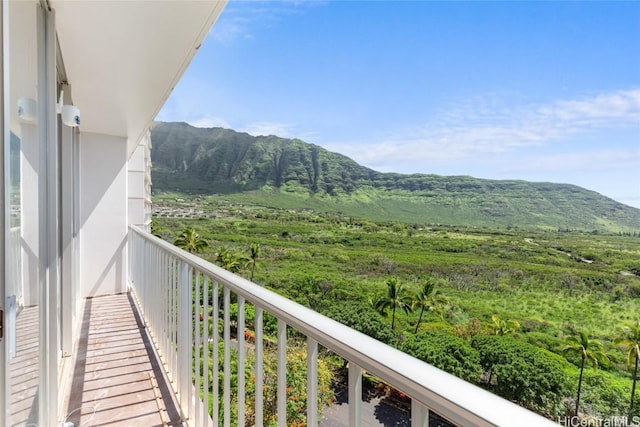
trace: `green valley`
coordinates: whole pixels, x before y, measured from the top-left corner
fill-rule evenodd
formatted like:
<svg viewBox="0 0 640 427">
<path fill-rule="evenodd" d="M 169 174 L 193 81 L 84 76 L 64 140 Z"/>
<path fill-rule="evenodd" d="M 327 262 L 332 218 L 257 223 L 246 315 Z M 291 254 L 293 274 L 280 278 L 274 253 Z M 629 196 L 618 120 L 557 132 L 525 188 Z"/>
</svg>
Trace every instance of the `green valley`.
<svg viewBox="0 0 640 427">
<path fill-rule="evenodd" d="M 636 325 L 640 318 L 640 236 L 631 232 L 604 233 L 517 227 L 458 226 L 398 220 L 379 221 L 374 218 L 317 210 L 309 202 L 277 207 L 276 203 L 260 204 L 244 195 L 194 195 L 157 192 L 155 198 L 154 232 L 172 243 L 185 228 L 193 228 L 208 244 L 199 256 L 228 268 L 253 281 L 424 360 L 554 419 L 574 413 L 581 359 L 566 349 L 571 340 L 582 332 L 601 343 L 608 360 L 595 369 L 588 364 L 584 366 L 579 411 L 583 417 L 628 415 L 633 378 L 623 343 L 614 339 L 624 334 L 623 326 Z M 640 400 L 637 395 L 632 413 L 640 416 Z M 432 291 L 418 298 L 428 283 Z"/>
<path fill-rule="evenodd" d="M 427 362 L 554 420 L 577 413 L 585 420 L 611 416 L 640 415 L 640 399 L 635 391 L 634 363 L 640 356 L 640 210 L 574 185 L 506 180 L 486 180 L 465 176 L 383 173 L 368 169 L 346 157 L 297 139 L 250 135 L 220 128 L 200 129 L 184 123 L 157 123 L 152 131 L 154 232 L 214 263 Z M 342 361 L 328 359 L 327 366 L 339 372 Z"/>
<path fill-rule="evenodd" d="M 548 230 L 573 230 L 607 232 L 640 232 L 640 210 L 617 202 L 592 191 L 574 185 L 514 180 L 487 180 L 464 176 L 442 176 L 430 174 L 415 174 L 381 173 L 362 166 L 347 157 L 297 139 L 288 139 L 275 136 L 255 136 L 220 128 L 196 128 L 184 123 L 157 123 L 152 130 L 152 178 L 154 191 L 209 195 L 220 194 L 231 200 L 273 208 L 312 209 L 317 212 L 335 213 L 381 221 L 392 220 L 421 224 L 438 224 L 480 227 L 511 227 Z"/>
</svg>

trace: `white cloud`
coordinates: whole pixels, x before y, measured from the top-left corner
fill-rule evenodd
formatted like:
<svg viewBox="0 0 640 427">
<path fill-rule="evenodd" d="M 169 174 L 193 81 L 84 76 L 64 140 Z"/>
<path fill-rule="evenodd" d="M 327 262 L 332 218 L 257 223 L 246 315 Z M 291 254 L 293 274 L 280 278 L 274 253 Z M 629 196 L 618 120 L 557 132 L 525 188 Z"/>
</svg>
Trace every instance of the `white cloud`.
<svg viewBox="0 0 640 427">
<path fill-rule="evenodd" d="M 267 135 L 274 135 L 285 138 L 291 138 L 295 136 L 292 131 L 291 127 L 286 124 L 271 122 L 256 122 L 249 125 L 243 128 L 239 129 L 240 132 L 245 132 L 249 134 L 254 136 Z"/>
<path fill-rule="evenodd" d="M 326 1 L 314 0 L 283 0 L 279 1 L 265 0 L 237 0 L 229 3 L 226 7 L 221 18 L 212 29 L 209 34 L 212 39 L 223 44 L 229 44 L 240 39 L 251 39 L 254 33 L 259 26 L 270 26 L 279 20 L 281 16 L 297 13 L 303 13 L 307 8 L 319 6 L 326 4 Z"/>
<path fill-rule="evenodd" d="M 621 91 L 599 95 L 589 99 L 560 101 L 549 107 L 544 107 L 539 110 L 541 117 L 558 120 L 561 124 L 574 124 L 579 126 L 590 127 L 621 125 L 631 123 L 640 124 L 640 89 Z"/>
<path fill-rule="evenodd" d="M 222 118 L 209 116 L 204 116 L 197 119 L 187 120 L 189 124 L 195 127 L 204 128 L 220 127 L 225 128 L 231 128 L 228 122 Z"/>
<path fill-rule="evenodd" d="M 230 19 L 222 20 L 214 26 L 212 28 L 209 34 L 209 37 L 218 42 L 224 44 L 229 44 L 237 39 L 250 38 L 251 20 L 241 16 L 237 16 Z"/>
<path fill-rule="evenodd" d="M 435 173 L 446 175 L 460 174 L 493 179 L 526 179 L 532 181 L 566 182 L 592 189 L 629 205 L 640 207 L 640 90 L 634 89 L 601 94 L 572 100 L 559 100 L 545 104 L 522 104 L 508 109 L 498 97 L 492 96 L 468 100 L 440 112 L 428 123 L 423 126 L 376 143 L 333 144 L 325 147 L 342 153 L 367 166 L 380 171 Z"/>
<path fill-rule="evenodd" d="M 254 136 L 262 136 L 273 135 L 284 138 L 301 138 L 307 140 L 312 140 L 312 135 L 307 133 L 302 136 L 293 126 L 284 123 L 268 122 L 256 122 L 245 125 L 233 125 L 221 117 L 209 116 L 208 115 L 195 118 L 190 118 L 183 120 L 195 127 L 204 128 L 219 127 L 236 130 L 238 132 L 245 132 Z"/>
<path fill-rule="evenodd" d="M 560 100 L 544 105 L 520 105 L 509 108 L 501 98 L 490 96 L 467 100 L 440 112 L 428 123 L 423 126 L 373 144 L 352 144 L 329 147 L 352 157 L 358 161 L 371 166 L 404 162 L 426 161 L 433 162 L 472 158 L 477 156 L 508 153 L 521 148 L 545 146 L 574 137 L 605 129 L 640 129 L 640 88 L 603 94 L 574 100 Z M 638 154 L 637 149 L 634 157 L 637 162 Z M 640 144 L 637 140 L 636 147 Z"/>
<path fill-rule="evenodd" d="M 540 173 L 562 171 L 567 173 L 588 171 L 594 173 L 615 170 L 619 171 L 626 170 L 637 171 L 640 179 L 640 149 L 637 147 L 625 149 L 603 149 L 580 152 L 564 153 L 549 155 L 536 155 L 519 158 L 512 157 L 510 161 L 505 163 L 502 171 L 511 174 L 515 172 L 522 173 L 533 172 Z"/>
</svg>

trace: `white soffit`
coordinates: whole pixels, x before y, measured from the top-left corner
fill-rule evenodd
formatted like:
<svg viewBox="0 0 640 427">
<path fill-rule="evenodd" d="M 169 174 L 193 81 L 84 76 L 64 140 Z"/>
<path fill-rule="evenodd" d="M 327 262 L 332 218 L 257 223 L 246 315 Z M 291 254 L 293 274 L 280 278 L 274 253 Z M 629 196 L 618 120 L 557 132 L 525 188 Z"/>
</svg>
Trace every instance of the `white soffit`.
<svg viewBox="0 0 640 427">
<path fill-rule="evenodd" d="M 57 33 L 74 103 L 81 111 L 81 131 L 128 137 L 128 150 L 131 155 L 188 65 L 213 24 L 224 8 L 226 1 L 196 0 L 122 0 L 53 0 L 50 5 L 55 9 Z"/>
</svg>

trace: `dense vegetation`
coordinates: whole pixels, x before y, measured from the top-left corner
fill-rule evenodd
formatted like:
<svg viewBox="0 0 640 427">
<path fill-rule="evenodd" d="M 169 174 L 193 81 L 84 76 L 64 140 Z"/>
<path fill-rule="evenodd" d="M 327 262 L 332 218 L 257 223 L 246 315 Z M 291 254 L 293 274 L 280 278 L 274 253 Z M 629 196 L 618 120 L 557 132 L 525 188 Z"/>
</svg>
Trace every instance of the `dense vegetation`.
<svg viewBox="0 0 640 427">
<path fill-rule="evenodd" d="M 199 129 L 184 123 L 158 123 L 152 130 L 152 177 L 155 191 L 179 191 L 192 194 L 222 194 L 249 204 L 294 209 L 309 207 L 318 212 L 336 212 L 377 221 L 396 220 L 404 222 L 494 227 L 519 227 L 607 232 L 640 232 L 640 210 L 621 204 L 594 192 L 572 185 L 511 180 L 499 181 L 478 179 L 466 176 L 445 176 L 417 174 L 380 173 L 362 166 L 347 157 L 297 139 L 286 139 L 271 135 L 257 137 L 223 128 Z"/>
<path fill-rule="evenodd" d="M 154 217 L 154 231 L 167 240 L 189 242 L 189 227 L 208 245 L 196 245 L 201 256 L 322 313 L 515 402 L 552 418 L 573 414 L 578 404 L 581 417 L 640 414 L 640 398 L 631 406 L 635 351 L 633 329 L 640 319 L 640 238 L 633 235 L 556 231 L 438 226 L 417 223 L 381 222 L 308 210 L 278 209 L 228 203 L 227 197 L 194 197 L 171 194 L 157 194 L 154 201 L 177 218 Z M 596 368 L 582 362 L 579 344 L 583 334 L 590 342 L 590 352 L 600 345 L 605 356 Z"/>
</svg>

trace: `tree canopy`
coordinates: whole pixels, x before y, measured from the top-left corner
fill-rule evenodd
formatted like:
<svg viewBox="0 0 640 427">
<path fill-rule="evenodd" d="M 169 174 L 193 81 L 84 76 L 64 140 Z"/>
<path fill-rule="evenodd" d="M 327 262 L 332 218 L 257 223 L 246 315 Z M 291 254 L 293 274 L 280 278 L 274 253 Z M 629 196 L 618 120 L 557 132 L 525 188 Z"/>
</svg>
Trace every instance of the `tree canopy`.
<svg viewBox="0 0 640 427">
<path fill-rule="evenodd" d="M 560 356 L 509 336 L 503 335 L 476 335 L 472 340 L 472 347 L 478 351 L 480 362 L 487 379 L 486 387 L 505 398 L 516 402 L 521 405 L 550 416 L 560 416 L 559 409 L 561 398 L 566 394 L 568 379 L 564 370 L 566 363 Z"/>
<path fill-rule="evenodd" d="M 324 314 L 333 319 L 362 333 L 387 344 L 392 344 L 396 339 L 393 332 L 385 322 L 374 312 L 364 305 L 352 302 L 348 302 L 343 304 L 335 305 L 326 310 Z"/>
<path fill-rule="evenodd" d="M 199 253 L 204 251 L 208 247 L 208 243 L 198 234 L 194 228 L 189 227 L 182 230 L 182 232 L 178 235 L 174 241 L 174 245 L 191 253 Z"/>
<path fill-rule="evenodd" d="M 482 371 L 480 363 L 479 353 L 466 341 L 458 337 L 440 332 L 426 332 L 416 335 L 405 335 L 404 339 L 400 345 L 401 350 L 417 358 L 459 377 L 471 382 L 476 383 Z"/>
</svg>

